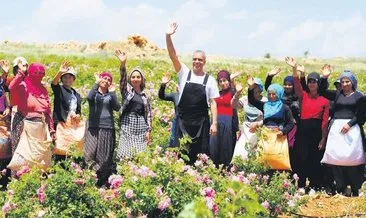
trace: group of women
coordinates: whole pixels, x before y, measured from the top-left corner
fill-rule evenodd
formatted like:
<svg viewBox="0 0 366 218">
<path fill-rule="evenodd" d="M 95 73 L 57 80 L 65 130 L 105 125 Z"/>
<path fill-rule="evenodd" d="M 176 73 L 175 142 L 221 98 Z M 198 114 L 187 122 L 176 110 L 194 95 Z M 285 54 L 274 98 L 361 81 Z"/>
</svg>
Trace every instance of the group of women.
<svg viewBox="0 0 366 218">
<path fill-rule="evenodd" d="M 314 72 L 305 77 L 304 66 L 297 64 L 294 58 L 287 57 L 285 61 L 291 66 L 293 74 L 284 78 L 283 85 L 272 84 L 272 78 L 279 73 L 280 69 L 276 68 L 268 73 L 265 84 L 258 78 L 248 77 L 248 96 L 240 97 L 242 86 L 236 82 L 235 88 L 232 84 L 232 76 L 226 71 L 219 71 L 217 78 L 221 90 L 220 97 L 216 99 L 218 115 L 218 134 L 210 137 L 210 156 L 216 165 L 223 164 L 228 166 L 233 157 L 238 156 L 246 159 L 249 152 L 259 149 L 259 145 L 266 147 L 275 147 L 275 151 L 279 153 L 283 151 L 280 147 L 285 143 L 288 150 L 288 156 L 277 156 L 280 160 L 274 160 L 274 153 L 266 155 L 262 150 L 264 159 L 272 170 L 291 170 L 299 176 L 298 186 L 347 194 L 347 186 L 351 186 L 351 194 L 356 197 L 364 179 L 364 172 L 366 163 L 363 126 L 365 119 L 365 96 L 357 90 L 357 81 L 355 75 L 349 71 L 344 71 L 337 80 L 340 85 L 339 89 L 334 91 L 328 89 L 329 85 L 327 80 L 331 72 L 330 66 L 325 64 L 320 73 Z M 235 120 L 234 109 L 244 109 L 244 121 L 240 129 L 240 135 L 237 140 L 233 124 Z M 259 139 L 256 134 L 258 127 L 262 127 Z M 261 95 L 265 88 L 267 92 L 267 97 Z M 279 162 L 286 162 L 286 157 L 288 164 Z"/>
<path fill-rule="evenodd" d="M 283 86 L 272 83 L 272 78 L 279 73 L 280 69 L 276 68 L 268 73 L 265 84 L 258 78 L 247 76 L 248 90 L 248 97 L 241 95 L 243 88 L 240 83 L 234 84 L 234 78 L 241 74 L 230 74 L 226 69 L 217 73 L 217 81 L 221 89 L 219 97 L 215 99 L 217 106 L 218 134 L 210 136 L 209 155 L 216 165 L 229 166 L 234 156 L 246 157 L 249 152 L 257 147 L 258 141 L 274 138 L 273 145 L 280 140 L 288 145 L 290 168 L 284 168 L 270 162 L 269 166 L 276 170 L 290 169 L 299 176 L 298 186 L 306 187 L 306 180 L 310 181 L 309 187 L 320 189 L 328 185 L 335 184 L 337 192 L 344 193 L 349 184 L 355 197 L 364 179 L 363 171 L 366 160 L 364 146 L 364 133 L 362 127 L 365 121 L 365 96 L 357 90 L 357 81 L 355 75 L 349 71 L 343 72 L 338 79 L 341 87 L 335 91 L 329 90 L 328 78 L 331 73 L 330 65 L 324 65 L 320 74 L 312 71 L 306 78 L 304 67 L 288 56 L 285 61 L 292 67 L 293 74 L 284 78 Z M 84 144 L 83 149 L 85 163 L 96 170 L 98 178 L 98 185 L 105 185 L 114 168 L 113 155 L 115 151 L 119 160 L 131 158 L 135 152 L 143 151 L 151 141 L 152 120 L 150 99 L 144 91 L 146 80 L 141 69 L 135 68 L 127 75 L 126 65 L 127 55 L 119 49 L 114 52 L 120 63 L 120 74 L 119 87 L 122 97 L 122 103 L 118 101 L 112 75 L 109 71 L 95 75 L 96 80 L 87 97 L 89 105 L 89 116 L 85 126 L 81 125 L 81 97 L 73 87 L 77 74 L 69 62 L 63 63 L 52 81 L 51 87 L 54 95 L 53 113 L 51 109 L 50 97 L 42 79 L 46 74 L 46 67 L 39 63 L 28 64 L 25 58 L 19 57 L 13 61 L 13 76 L 9 76 L 9 62 L 4 60 L 0 61 L 0 66 L 3 72 L 0 83 L 0 113 L 1 125 L 10 129 L 10 140 L 6 143 L 2 140 L 1 168 L 15 171 L 24 166 L 33 166 L 46 167 L 50 165 L 52 153 L 50 145 L 53 140 L 59 148 L 66 128 L 84 128 L 85 138 L 76 140 Z M 164 76 L 158 96 L 164 100 L 174 101 L 176 110 L 179 93 L 165 94 L 165 87 L 171 77 Z M 119 111 L 120 138 L 118 148 L 114 149 L 116 141 L 114 111 Z M 244 109 L 244 121 L 239 131 L 237 109 Z M 170 144 L 174 146 L 177 142 L 175 130 L 176 122 L 173 122 Z M 55 160 L 64 159 L 69 146 L 64 153 L 58 153 Z M 258 138 L 256 132 L 260 126 L 264 137 Z M 5 92 L 9 92 L 10 105 L 7 101 Z M 261 95 L 265 89 L 268 95 Z M 3 134 L 0 139 L 8 136 Z"/>
<path fill-rule="evenodd" d="M 8 175 L 2 177 L 1 185 L 5 189 L 10 173 L 18 171 L 25 167 L 37 166 L 44 169 L 50 166 L 52 154 L 51 143 L 55 142 L 55 160 L 61 160 L 72 153 L 71 143 L 83 144 L 81 152 L 83 152 L 85 166 L 95 168 L 98 178 L 97 185 L 101 186 L 106 184 L 109 177 L 114 170 L 113 157 L 115 150 L 115 124 L 113 112 L 119 110 L 120 118 L 120 141 L 117 151 L 117 158 L 121 160 L 131 158 L 134 153 L 144 150 L 151 141 L 151 126 L 152 120 L 150 104 L 150 100 L 144 91 L 145 85 L 145 78 L 143 72 L 136 67 L 127 76 L 126 67 L 127 54 L 117 49 L 114 54 L 120 61 L 120 89 L 123 99 L 121 104 L 117 97 L 112 75 L 109 71 L 95 75 L 96 80 L 94 85 L 87 95 L 87 100 L 89 104 L 89 116 L 87 122 L 81 120 L 81 98 L 79 93 L 72 87 L 77 75 L 70 62 L 63 63 L 54 78 L 51 85 L 54 96 L 53 112 L 52 113 L 49 94 L 42 80 L 46 73 L 46 67 L 40 63 L 33 63 L 29 65 L 25 57 L 18 57 L 13 62 L 13 76 L 9 75 L 9 62 L 5 60 L 0 60 L 0 66 L 3 73 L 1 78 L 0 99 L 1 119 L 10 121 L 0 123 L 10 129 L 10 135 L 3 134 L 0 139 L 7 137 L 11 140 L 1 140 L 1 168 Z M 10 104 L 7 103 L 5 92 L 9 92 Z M 82 133 L 80 138 L 75 137 L 78 131 Z"/>
</svg>

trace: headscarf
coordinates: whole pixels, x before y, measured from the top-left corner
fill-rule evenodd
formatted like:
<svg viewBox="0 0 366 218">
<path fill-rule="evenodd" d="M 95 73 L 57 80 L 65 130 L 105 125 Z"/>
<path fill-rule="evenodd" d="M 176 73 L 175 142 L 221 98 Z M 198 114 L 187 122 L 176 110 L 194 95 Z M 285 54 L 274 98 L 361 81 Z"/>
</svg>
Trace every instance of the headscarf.
<svg viewBox="0 0 366 218">
<path fill-rule="evenodd" d="M 27 92 L 32 94 L 37 97 L 46 98 L 48 98 L 48 93 L 47 89 L 43 86 L 42 81 L 42 80 L 45 75 L 45 67 L 40 63 L 33 63 L 29 66 L 28 70 L 28 74 L 24 79 L 24 81 L 26 85 Z M 40 72 L 41 74 L 38 73 Z"/>
<path fill-rule="evenodd" d="M 284 83 L 289 82 L 293 85 L 294 85 L 293 76 L 286 76 L 284 79 L 283 84 L 286 84 Z"/>
<path fill-rule="evenodd" d="M 21 62 L 23 64 L 28 64 L 27 60 L 23 57 L 19 56 L 20 57 L 16 57 L 13 61 L 12 63 L 13 67 L 17 66 L 19 62 L 20 63 Z"/>
<path fill-rule="evenodd" d="M 347 78 L 351 81 L 352 85 L 353 92 L 354 91 L 356 91 L 357 87 L 357 80 L 354 74 L 349 70 L 345 70 L 341 75 L 339 78 L 341 82 L 343 78 Z"/>
<path fill-rule="evenodd" d="M 283 87 L 277 84 L 273 84 L 269 86 L 267 90 L 267 98 L 270 99 L 268 94 L 270 91 L 274 91 L 275 92 L 277 96 L 277 100 L 272 102 L 269 99 L 264 105 L 264 109 L 263 107 L 264 113 L 264 119 L 271 117 L 281 112 L 283 107 L 283 104 L 282 99 L 284 94 L 284 90 Z"/>
<path fill-rule="evenodd" d="M 128 83 L 131 84 L 131 77 L 134 72 L 139 72 L 141 76 L 141 78 L 142 78 L 140 87 L 141 91 L 143 91 L 145 87 L 146 83 L 146 79 L 141 69 L 137 68 L 134 68 L 130 73 L 128 76 Z"/>
<path fill-rule="evenodd" d="M 229 72 L 225 70 L 220 70 L 222 71 L 218 72 L 217 77 L 217 81 L 218 81 L 223 78 L 227 79 L 229 82 L 230 84 L 230 74 Z"/>
<path fill-rule="evenodd" d="M 111 73 L 107 71 L 106 71 L 104 72 L 103 72 L 99 74 L 99 78 L 108 77 L 111 79 L 111 83 L 113 80 L 113 78 Z"/>
<path fill-rule="evenodd" d="M 263 91 L 264 87 L 263 89 L 264 86 L 262 81 L 260 81 L 262 80 L 258 78 L 254 78 L 254 82 L 257 86 L 258 85 L 259 88 L 262 93 Z"/>
<path fill-rule="evenodd" d="M 295 93 L 294 89 L 294 85 L 293 76 L 286 76 L 284 79 L 283 84 L 285 84 L 287 82 L 291 83 L 293 87 L 292 88 L 291 93 L 288 93 L 284 92 L 284 95 L 282 99 L 285 104 L 290 106 L 292 104 L 296 101 L 298 100 L 298 99 Z"/>
<path fill-rule="evenodd" d="M 261 111 L 257 108 L 249 103 L 248 104 L 244 106 L 245 116 L 245 121 L 253 122 L 257 120 L 259 116 L 262 116 L 263 118 L 263 112 Z M 262 93 L 263 90 L 263 82 L 258 78 L 254 78 L 254 82 L 259 88 Z"/>
</svg>

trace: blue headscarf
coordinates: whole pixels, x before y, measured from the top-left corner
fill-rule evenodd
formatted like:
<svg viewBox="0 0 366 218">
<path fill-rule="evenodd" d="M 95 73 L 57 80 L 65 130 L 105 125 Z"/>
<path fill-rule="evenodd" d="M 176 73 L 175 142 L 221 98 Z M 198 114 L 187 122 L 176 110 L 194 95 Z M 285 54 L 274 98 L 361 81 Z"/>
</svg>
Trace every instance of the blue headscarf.
<svg viewBox="0 0 366 218">
<path fill-rule="evenodd" d="M 283 83 L 286 84 L 284 83 L 289 82 L 293 85 L 294 85 L 293 76 L 286 76 L 284 79 Z"/>
<path fill-rule="evenodd" d="M 263 81 L 262 83 L 261 79 L 257 78 L 254 78 L 254 84 L 255 82 L 256 86 L 257 84 L 261 92 L 263 91 L 263 86 L 264 88 Z"/>
<path fill-rule="evenodd" d="M 263 108 L 264 112 L 264 119 L 271 117 L 278 114 L 278 113 L 282 112 L 283 104 L 282 99 L 284 94 L 284 90 L 283 87 L 277 84 L 273 84 L 269 86 L 267 90 L 267 98 L 270 99 L 268 94 L 270 91 L 274 91 L 275 92 L 277 96 L 277 100 L 273 102 L 269 101 L 265 103 Z"/>
<path fill-rule="evenodd" d="M 345 70 L 341 75 L 339 78 L 341 82 L 343 78 L 347 78 L 351 81 L 352 85 L 353 92 L 354 91 L 356 91 L 357 87 L 357 80 L 354 74 L 349 70 Z"/>
</svg>

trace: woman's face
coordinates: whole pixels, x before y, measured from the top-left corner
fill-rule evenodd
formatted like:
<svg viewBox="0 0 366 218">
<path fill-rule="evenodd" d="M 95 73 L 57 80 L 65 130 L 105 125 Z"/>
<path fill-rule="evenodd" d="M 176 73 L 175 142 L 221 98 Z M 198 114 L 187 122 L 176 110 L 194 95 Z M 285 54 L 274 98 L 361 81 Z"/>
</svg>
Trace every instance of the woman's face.
<svg viewBox="0 0 366 218">
<path fill-rule="evenodd" d="M 262 98 L 261 91 L 258 85 L 255 85 L 254 90 L 253 88 L 254 98 L 257 100 L 261 100 Z"/>
<path fill-rule="evenodd" d="M 73 83 L 75 79 L 76 78 L 72 75 L 70 74 L 66 74 L 62 76 L 61 79 L 62 83 L 67 87 L 72 87 Z"/>
<path fill-rule="evenodd" d="M 102 77 L 99 86 L 100 84 L 100 87 L 108 89 L 111 85 L 112 83 L 112 79 L 110 77 L 106 76 L 105 76 L 103 77 Z"/>
<path fill-rule="evenodd" d="M 141 87 L 142 81 L 142 77 L 140 73 L 141 72 L 136 71 L 131 74 L 131 79 L 130 77 L 131 84 L 134 88 L 139 87 Z"/>
<path fill-rule="evenodd" d="M 307 82 L 307 85 L 310 91 L 313 92 L 318 90 L 318 85 L 317 81 L 313 79 L 309 79 Z"/>
<path fill-rule="evenodd" d="M 350 78 L 345 77 L 341 79 L 341 87 L 344 92 L 348 92 L 352 90 L 352 82 L 348 79 Z"/>
<path fill-rule="evenodd" d="M 229 85 L 229 81 L 225 78 L 221 78 L 219 81 L 219 83 L 221 90 L 225 90 L 228 89 L 230 84 Z"/>
<path fill-rule="evenodd" d="M 278 101 L 277 100 L 278 98 L 276 92 L 274 90 L 270 90 L 269 92 L 268 90 L 268 98 L 270 102 Z"/>
<path fill-rule="evenodd" d="M 287 94 L 291 94 L 293 91 L 293 84 L 291 82 L 287 81 L 286 81 L 283 86 L 284 88 L 284 92 Z"/>
</svg>

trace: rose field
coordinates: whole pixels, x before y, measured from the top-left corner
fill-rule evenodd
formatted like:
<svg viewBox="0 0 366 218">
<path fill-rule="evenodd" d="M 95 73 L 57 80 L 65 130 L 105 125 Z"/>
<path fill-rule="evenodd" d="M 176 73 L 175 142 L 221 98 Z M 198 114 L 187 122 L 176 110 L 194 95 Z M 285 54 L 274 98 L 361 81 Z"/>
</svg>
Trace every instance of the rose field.
<svg viewBox="0 0 366 218">
<path fill-rule="evenodd" d="M 77 72 L 77 78 L 74 85 L 84 99 L 95 81 L 94 73 L 109 71 L 113 74 L 114 83 L 118 83 L 119 75 L 119 60 L 114 56 L 112 51 L 117 48 L 127 52 L 127 70 L 138 66 L 144 71 L 146 78 L 146 90 L 152 101 L 153 117 L 152 143 L 147 151 L 137 155 L 131 160 L 123 162 L 116 162 L 116 173 L 109 177 L 109 187 L 95 187 L 96 175 L 94 171 L 82 168 L 82 158 L 80 154 L 75 153 L 62 162 L 53 165 L 45 171 L 38 169 L 25 167 L 16 173 L 5 191 L 0 192 L 1 217 L 183 217 L 335 217 L 366 217 L 366 185 L 364 184 L 359 197 L 329 196 L 324 192 L 306 191 L 297 187 L 298 177 L 287 172 L 277 172 L 270 176 L 266 174 L 268 168 L 258 160 L 259 153 L 251 153 L 246 161 L 238 157 L 234 161 L 230 169 L 216 168 L 207 155 L 201 154 L 193 166 L 184 164 L 187 157 L 184 153 L 186 138 L 181 139 L 182 146 L 178 148 L 168 148 L 169 137 L 174 113 L 173 103 L 159 100 L 158 93 L 161 79 L 166 71 L 172 72 L 173 79 L 167 87 L 167 92 L 175 92 L 177 78 L 167 52 L 148 44 L 142 46 L 134 42 L 107 42 L 99 45 L 61 44 L 56 46 L 3 42 L 0 45 L 0 59 L 12 60 L 17 56 L 25 56 L 29 62 L 40 62 L 47 66 L 45 83 L 51 96 L 52 92 L 49 84 L 63 61 L 70 61 Z M 216 73 L 223 69 L 233 72 L 245 72 L 264 80 L 268 71 L 277 65 L 283 69 L 280 75 L 274 78 L 274 83 L 282 84 L 283 78 L 292 73 L 283 58 L 270 58 L 244 59 L 213 56 L 208 55 L 205 70 L 216 77 Z M 332 81 L 345 69 L 349 69 L 357 75 L 359 90 L 366 91 L 366 58 L 349 58 L 339 57 L 331 59 L 305 58 L 299 57 L 298 62 L 304 65 L 307 73 L 318 71 L 327 62 L 333 69 Z M 88 120 L 88 102 L 84 100 L 82 106 L 83 119 Z M 191 66 L 191 56 L 185 55 L 181 59 L 187 66 Z M 235 80 L 246 87 L 246 78 L 244 74 Z M 118 140 L 118 113 L 115 113 L 115 126 Z M 240 122 L 243 120 L 243 111 L 238 109 Z M 117 92 L 120 102 L 122 96 Z"/>
</svg>

